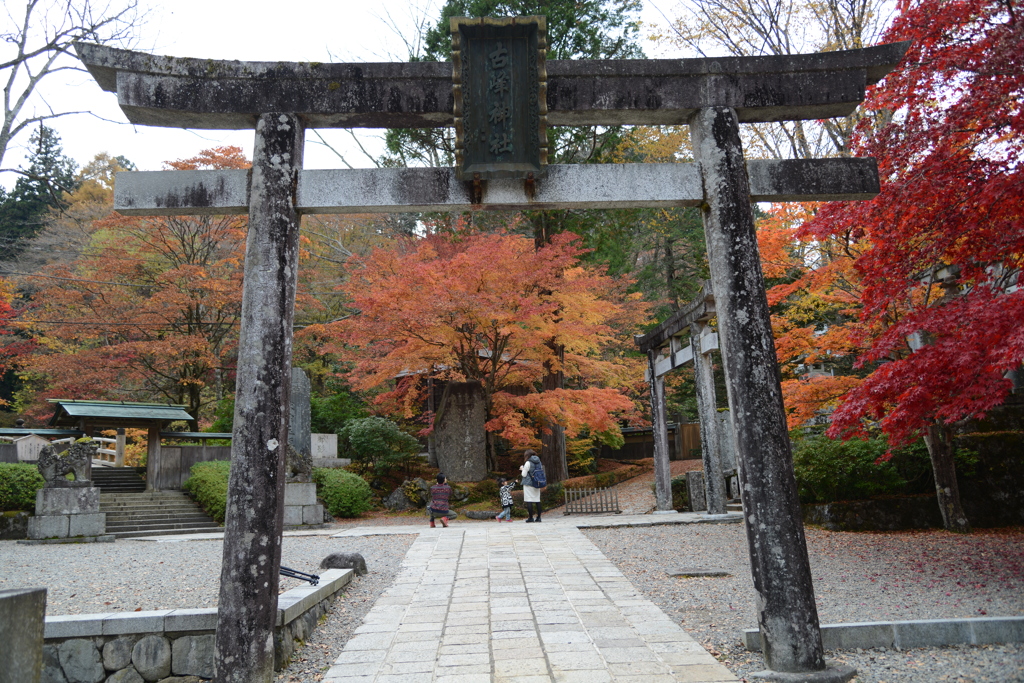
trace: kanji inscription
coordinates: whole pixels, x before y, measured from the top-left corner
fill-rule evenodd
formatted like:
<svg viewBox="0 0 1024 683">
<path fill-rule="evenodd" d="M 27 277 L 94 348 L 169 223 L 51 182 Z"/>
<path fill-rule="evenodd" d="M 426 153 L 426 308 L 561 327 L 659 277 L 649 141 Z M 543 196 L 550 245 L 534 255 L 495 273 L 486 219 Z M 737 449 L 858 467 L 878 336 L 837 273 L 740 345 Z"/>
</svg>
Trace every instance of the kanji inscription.
<svg viewBox="0 0 1024 683">
<path fill-rule="evenodd" d="M 494 178 L 538 178 L 543 174 L 547 159 L 546 112 L 546 38 L 544 17 L 521 17 L 517 18 L 453 18 L 451 22 L 453 38 L 453 73 L 455 105 L 456 161 L 459 177 L 464 180 L 482 180 Z"/>
</svg>

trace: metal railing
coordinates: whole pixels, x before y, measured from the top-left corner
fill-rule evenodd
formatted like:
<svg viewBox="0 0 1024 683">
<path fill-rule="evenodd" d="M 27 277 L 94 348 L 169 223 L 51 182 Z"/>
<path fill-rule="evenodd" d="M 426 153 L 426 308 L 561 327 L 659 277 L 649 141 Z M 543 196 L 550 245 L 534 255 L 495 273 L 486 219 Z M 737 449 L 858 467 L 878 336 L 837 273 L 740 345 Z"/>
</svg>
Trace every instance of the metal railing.
<svg viewBox="0 0 1024 683">
<path fill-rule="evenodd" d="M 565 502 L 564 515 L 584 513 L 622 513 L 618 502 L 617 491 L 613 488 L 584 488 L 574 489 L 566 488 L 564 490 Z"/>
</svg>

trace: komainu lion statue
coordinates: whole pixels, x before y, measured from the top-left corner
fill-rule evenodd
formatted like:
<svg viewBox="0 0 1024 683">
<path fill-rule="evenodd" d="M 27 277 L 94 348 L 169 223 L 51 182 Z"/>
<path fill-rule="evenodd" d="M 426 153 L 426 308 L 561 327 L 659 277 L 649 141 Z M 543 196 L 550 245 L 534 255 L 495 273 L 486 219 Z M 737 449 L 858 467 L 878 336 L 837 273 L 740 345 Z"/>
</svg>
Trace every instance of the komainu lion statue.
<svg viewBox="0 0 1024 683">
<path fill-rule="evenodd" d="M 45 446 L 41 449 L 37 465 L 38 469 L 46 482 L 44 487 L 51 488 L 78 487 L 90 485 L 89 478 L 89 467 L 97 447 L 95 442 L 83 443 L 75 442 L 62 453 L 58 453 L 52 444 Z M 66 474 L 74 474 L 74 482 L 66 478 Z"/>
</svg>

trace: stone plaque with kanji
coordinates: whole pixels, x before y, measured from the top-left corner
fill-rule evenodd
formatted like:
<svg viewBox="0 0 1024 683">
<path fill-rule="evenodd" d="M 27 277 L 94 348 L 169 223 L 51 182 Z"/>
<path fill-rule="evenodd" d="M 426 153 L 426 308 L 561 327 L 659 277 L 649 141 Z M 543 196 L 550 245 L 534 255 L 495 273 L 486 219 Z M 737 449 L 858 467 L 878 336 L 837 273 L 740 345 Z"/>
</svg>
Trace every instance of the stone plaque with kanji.
<svg viewBox="0 0 1024 683">
<path fill-rule="evenodd" d="M 454 101 L 456 136 L 456 163 L 461 180 L 483 180 L 495 178 L 539 178 L 547 162 L 545 57 L 546 53 L 545 18 L 535 16 L 512 18 L 452 18 Z"/>
</svg>

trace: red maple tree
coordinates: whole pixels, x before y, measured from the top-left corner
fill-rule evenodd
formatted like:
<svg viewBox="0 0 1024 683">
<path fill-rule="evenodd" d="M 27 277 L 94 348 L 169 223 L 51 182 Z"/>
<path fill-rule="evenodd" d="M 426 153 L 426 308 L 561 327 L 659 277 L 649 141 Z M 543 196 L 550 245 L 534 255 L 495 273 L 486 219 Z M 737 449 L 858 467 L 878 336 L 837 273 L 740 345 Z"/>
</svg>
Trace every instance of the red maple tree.
<svg viewBox="0 0 1024 683">
<path fill-rule="evenodd" d="M 1007 374 L 1018 369 L 1024 356 L 1024 292 L 1020 275 L 1024 262 L 1024 177 L 1021 171 L 1024 130 L 1024 17 L 1011 0 L 900 0 L 899 14 L 882 41 L 913 40 L 903 63 L 870 92 L 853 146 L 854 154 L 878 158 L 882 192 L 871 202 L 826 205 L 802 232 L 819 240 L 841 236 L 866 246 L 855 262 L 863 283 L 861 333 L 867 349 L 858 362 L 879 365 L 867 379 L 849 393 L 833 416 L 832 436 L 861 430 L 865 418 L 878 421 L 895 446 L 923 433 L 930 451 L 946 528 L 965 531 L 970 528 L 959 506 L 951 444 L 953 423 L 982 414 L 1004 402 L 1013 385 Z"/>
</svg>

